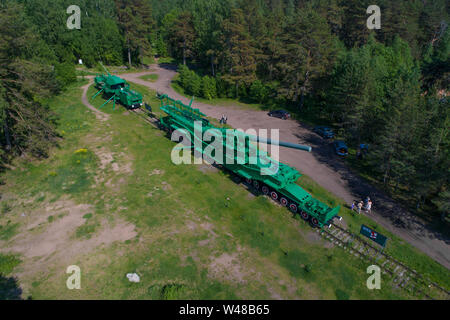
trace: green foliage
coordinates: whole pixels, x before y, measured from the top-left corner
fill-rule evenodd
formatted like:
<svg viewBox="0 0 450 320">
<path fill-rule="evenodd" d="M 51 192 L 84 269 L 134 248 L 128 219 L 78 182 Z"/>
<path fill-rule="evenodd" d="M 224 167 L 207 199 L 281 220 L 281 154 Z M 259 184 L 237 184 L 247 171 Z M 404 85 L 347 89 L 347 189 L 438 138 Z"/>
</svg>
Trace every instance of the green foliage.
<svg viewBox="0 0 450 320">
<path fill-rule="evenodd" d="M 140 63 L 142 63 L 143 56 L 151 54 L 151 47 L 149 34 L 152 30 L 154 22 L 153 20 L 151 8 L 148 2 L 143 0 L 134 0 L 130 1 L 122 0 L 114 0 L 117 16 L 117 21 L 123 35 L 124 43 L 127 53 L 127 59 L 130 69 L 133 61 Z"/>
<path fill-rule="evenodd" d="M 19 224 L 17 223 L 11 223 L 8 221 L 9 222 L 5 225 L 0 225 L 0 240 L 2 240 L 6 241 L 10 239 L 16 235 L 18 231 Z"/>
<path fill-rule="evenodd" d="M 339 300 L 349 300 L 349 294 L 345 291 L 340 289 L 336 289 L 335 292 L 336 298 Z"/>
<path fill-rule="evenodd" d="M 60 86 L 64 88 L 68 86 L 70 84 L 76 81 L 76 72 L 75 67 L 73 63 L 69 63 L 65 62 L 67 63 L 57 64 L 55 67 L 56 79 L 60 84 Z"/>
<path fill-rule="evenodd" d="M 92 236 L 97 230 L 99 226 L 99 224 L 97 223 L 90 223 L 86 222 L 86 223 L 77 228 L 75 233 L 75 237 L 81 239 L 90 239 Z"/>
<path fill-rule="evenodd" d="M 12 209 L 11 205 L 7 202 L 6 201 L 2 201 L 1 208 L 1 213 L 4 214 L 5 214 L 11 211 Z"/>
<path fill-rule="evenodd" d="M 92 218 L 93 214 L 91 213 L 87 213 L 89 214 L 85 214 L 83 217 L 84 219 L 88 219 Z"/>
<path fill-rule="evenodd" d="M 6 255 L 4 254 L 0 254 L 0 275 L 6 275 L 10 274 L 13 270 L 21 261 L 18 256 L 10 254 Z"/>
<path fill-rule="evenodd" d="M 260 80 L 255 80 L 250 87 L 250 91 L 249 94 L 251 98 L 255 101 L 259 103 L 263 103 L 268 98 L 269 90 Z"/>
<path fill-rule="evenodd" d="M 92 183 L 93 179 L 92 171 L 96 164 L 96 160 L 95 156 L 92 152 L 88 151 L 85 153 L 75 153 L 69 156 L 66 163 L 57 168 L 56 171 L 48 174 L 44 181 L 49 190 L 55 194 L 67 193 L 74 194 L 85 191 Z"/>
<path fill-rule="evenodd" d="M 216 98 L 217 96 L 216 82 L 214 78 L 207 76 L 206 76 L 202 78 L 202 87 L 201 96 L 209 100 Z"/>
</svg>

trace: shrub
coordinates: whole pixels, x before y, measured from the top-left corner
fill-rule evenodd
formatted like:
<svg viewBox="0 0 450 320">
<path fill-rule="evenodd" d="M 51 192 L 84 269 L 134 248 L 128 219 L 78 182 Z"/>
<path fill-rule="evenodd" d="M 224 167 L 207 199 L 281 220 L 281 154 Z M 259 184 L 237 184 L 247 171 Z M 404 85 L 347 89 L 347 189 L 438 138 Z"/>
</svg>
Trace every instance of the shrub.
<svg viewBox="0 0 450 320">
<path fill-rule="evenodd" d="M 255 80 L 250 87 L 250 98 L 259 103 L 262 103 L 267 97 L 269 93 L 269 92 L 268 88 L 259 80 Z"/>
<path fill-rule="evenodd" d="M 55 66 L 55 70 L 56 78 L 62 89 L 66 87 L 70 84 L 76 81 L 76 73 L 75 66 L 71 63 L 62 63 Z"/>
<path fill-rule="evenodd" d="M 217 97 L 217 93 L 216 82 L 214 78 L 208 76 L 204 76 L 202 80 L 202 97 L 203 97 L 209 100 L 213 99 Z"/>
<path fill-rule="evenodd" d="M 202 90 L 202 81 L 201 77 L 194 72 L 192 71 L 190 71 L 189 80 L 188 90 L 189 94 L 191 94 L 195 96 L 201 96 Z"/>
</svg>

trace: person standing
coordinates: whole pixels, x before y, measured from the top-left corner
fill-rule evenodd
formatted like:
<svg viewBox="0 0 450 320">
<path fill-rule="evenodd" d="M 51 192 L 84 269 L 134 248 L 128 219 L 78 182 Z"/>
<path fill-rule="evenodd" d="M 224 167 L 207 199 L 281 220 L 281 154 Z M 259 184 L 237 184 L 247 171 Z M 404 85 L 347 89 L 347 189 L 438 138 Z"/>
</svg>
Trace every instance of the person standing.
<svg viewBox="0 0 450 320">
<path fill-rule="evenodd" d="M 362 213 L 361 212 L 361 210 L 363 206 L 363 201 L 361 201 L 359 202 L 357 208 L 358 206 L 358 214 Z"/>
<path fill-rule="evenodd" d="M 227 119 L 226 115 L 223 115 L 224 122 L 222 123 L 227 124 Z"/>
<path fill-rule="evenodd" d="M 354 200 L 351 205 L 351 209 L 353 212 L 356 208 L 356 204 Z"/>
<path fill-rule="evenodd" d="M 372 205 L 372 201 L 370 199 L 367 204 L 366 211 L 366 212 L 370 214 L 371 212 Z"/>
</svg>

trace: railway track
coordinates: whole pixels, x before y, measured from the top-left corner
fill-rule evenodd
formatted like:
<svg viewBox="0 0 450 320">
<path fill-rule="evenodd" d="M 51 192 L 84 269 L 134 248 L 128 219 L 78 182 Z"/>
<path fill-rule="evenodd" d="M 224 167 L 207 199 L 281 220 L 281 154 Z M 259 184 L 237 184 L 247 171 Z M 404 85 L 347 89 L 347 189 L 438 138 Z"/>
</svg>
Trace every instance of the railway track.
<svg viewBox="0 0 450 320">
<path fill-rule="evenodd" d="M 322 229 L 317 229 L 317 231 L 322 237 L 347 251 L 351 254 L 379 266 L 383 274 L 388 275 L 392 280 L 393 287 L 407 291 L 414 296 L 432 300 L 450 300 L 450 293 L 439 285 L 427 279 L 418 273 L 394 258 L 388 255 L 377 248 L 360 237 L 331 222 L 330 227 L 325 227 Z"/>
<path fill-rule="evenodd" d="M 331 222 L 330 227 L 325 227 L 321 229 L 315 229 L 322 237 L 347 251 L 353 255 L 380 267 L 383 274 L 388 276 L 392 279 L 392 283 L 395 288 L 408 291 L 412 295 L 420 298 L 432 300 L 450 300 L 450 292 L 433 282 L 425 278 L 414 270 L 408 267 L 399 261 L 383 252 L 359 236 Z M 159 121 L 149 112 L 139 109 L 130 109 L 129 111 L 146 122 L 158 128 Z"/>
</svg>

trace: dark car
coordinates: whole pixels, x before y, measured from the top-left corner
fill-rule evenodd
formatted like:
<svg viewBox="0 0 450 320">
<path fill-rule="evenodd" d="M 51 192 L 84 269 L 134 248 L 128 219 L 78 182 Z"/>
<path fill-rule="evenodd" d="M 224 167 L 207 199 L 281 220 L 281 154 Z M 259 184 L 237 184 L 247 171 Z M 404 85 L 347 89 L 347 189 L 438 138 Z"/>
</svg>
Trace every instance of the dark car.
<svg viewBox="0 0 450 320">
<path fill-rule="evenodd" d="M 331 128 L 324 126 L 317 126 L 312 130 L 321 136 L 326 139 L 330 139 L 334 137 L 334 133 Z"/>
<path fill-rule="evenodd" d="M 334 148 L 337 155 L 342 156 L 347 156 L 348 154 L 348 148 L 344 141 L 338 140 L 334 142 Z"/>
<path fill-rule="evenodd" d="M 276 110 L 274 111 L 270 111 L 268 114 L 269 116 L 274 117 L 280 118 L 285 120 L 289 118 L 290 118 L 290 113 L 284 110 Z"/>
</svg>

